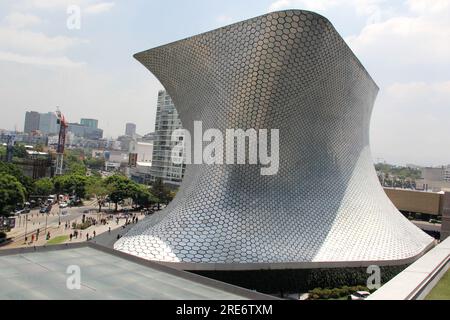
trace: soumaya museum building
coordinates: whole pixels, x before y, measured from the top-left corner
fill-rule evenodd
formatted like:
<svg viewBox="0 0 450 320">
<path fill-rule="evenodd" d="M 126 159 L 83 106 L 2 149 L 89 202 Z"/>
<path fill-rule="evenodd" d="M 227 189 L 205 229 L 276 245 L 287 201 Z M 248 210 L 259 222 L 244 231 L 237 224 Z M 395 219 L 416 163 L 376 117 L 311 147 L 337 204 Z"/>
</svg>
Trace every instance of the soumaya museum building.
<svg viewBox="0 0 450 320">
<path fill-rule="evenodd" d="M 356 270 L 374 264 L 386 268 L 405 266 L 416 260 L 434 245 L 434 240 L 406 219 L 388 199 L 376 176 L 369 144 L 369 130 L 371 114 L 378 91 L 377 85 L 329 21 L 320 15 L 306 11 L 295 10 L 271 13 L 135 54 L 135 58 L 157 77 L 173 100 L 184 128 L 192 132 L 194 121 L 202 121 L 203 131 L 212 128 L 224 131 L 229 128 L 256 129 L 279 129 L 279 169 L 275 175 L 261 175 L 261 165 L 247 164 L 188 164 L 180 188 L 174 200 L 165 209 L 146 218 L 115 243 L 115 249 L 149 260 L 161 262 L 177 268 L 207 274 L 220 279 L 241 279 L 233 281 L 242 284 L 256 273 L 273 283 L 289 279 L 291 273 L 331 270 Z"/>
</svg>

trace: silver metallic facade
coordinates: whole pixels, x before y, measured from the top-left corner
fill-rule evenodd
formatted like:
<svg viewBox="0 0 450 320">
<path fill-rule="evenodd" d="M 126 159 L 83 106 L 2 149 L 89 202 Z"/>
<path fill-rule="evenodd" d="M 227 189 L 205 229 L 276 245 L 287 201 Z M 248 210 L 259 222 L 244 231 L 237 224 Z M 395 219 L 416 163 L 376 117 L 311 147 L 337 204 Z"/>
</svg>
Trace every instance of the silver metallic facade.
<svg viewBox="0 0 450 320">
<path fill-rule="evenodd" d="M 307 11 L 285 11 L 272 13 L 139 53 L 134 56 L 159 79 L 173 99 L 185 128 L 193 132 L 193 120 L 203 120 L 203 130 L 211 128 L 269 129 L 280 129 L 280 166 L 277 175 L 261 176 L 259 165 L 188 165 L 182 185 L 176 197 L 166 209 L 141 222 L 115 244 L 116 249 L 148 259 L 169 262 L 199 263 L 212 267 L 216 264 L 233 265 L 239 264 L 256 265 L 283 263 L 323 263 L 331 265 L 374 261 L 389 262 L 413 259 L 424 252 L 432 243 L 432 239 L 407 220 L 388 199 L 378 181 L 374 168 L 369 145 L 369 122 L 378 88 L 367 72 L 326 18 Z"/>
</svg>

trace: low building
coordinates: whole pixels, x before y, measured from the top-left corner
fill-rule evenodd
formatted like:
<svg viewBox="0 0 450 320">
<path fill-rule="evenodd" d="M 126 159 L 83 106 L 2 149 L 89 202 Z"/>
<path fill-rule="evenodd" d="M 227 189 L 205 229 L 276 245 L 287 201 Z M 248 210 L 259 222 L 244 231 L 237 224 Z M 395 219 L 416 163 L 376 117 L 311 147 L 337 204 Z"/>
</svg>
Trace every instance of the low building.
<svg viewBox="0 0 450 320">
<path fill-rule="evenodd" d="M 384 188 L 387 195 L 397 209 L 407 215 L 413 214 L 415 216 L 420 216 L 423 220 L 434 219 L 439 219 L 442 221 L 440 227 L 439 224 L 434 224 L 430 226 L 426 224 L 416 224 L 425 231 L 429 231 L 438 232 L 440 239 L 446 239 L 450 234 L 450 189 L 445 191 L 435 192 L 431 192 L 414 190 L 390 188 Z"/>
<path fill-rule="evenodd" d="M 416 189 L 423 190 L 427 190 L 437 192 L 446 189 L 450 189 L 450 165 L 445 166 L 435 167 L 426 167 L 421 169 L 421 174 L 422 172 L 421 178 L 416 180 Z"/>
<path fill-rule="evenodd" d="M 153 142 L 136 142 L 131 146 L 130 159 L 134 159 L 135 161 L 130 162 L 130 167 L 129 174 L 132 179 L 140 183 L 148 184 L 151 180 L 151 173 L 153 150 Z"/>
</svg>

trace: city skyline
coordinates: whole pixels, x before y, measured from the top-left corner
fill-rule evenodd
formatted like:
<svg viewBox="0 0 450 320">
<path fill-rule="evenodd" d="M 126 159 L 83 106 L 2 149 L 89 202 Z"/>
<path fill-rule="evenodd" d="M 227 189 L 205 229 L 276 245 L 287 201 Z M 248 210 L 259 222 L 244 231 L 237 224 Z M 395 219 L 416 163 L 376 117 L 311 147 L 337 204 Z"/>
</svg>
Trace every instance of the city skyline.
<svg viewBox="0 0 450 320">
<path fill-rule="evenodd" d="M 339 1 L 282 0 L 211 2 L 202 0 L 190 2 L 135 1 L 132 7 L 121 1 L 66 0 L 22 1 L 3 1 L 0 5 L 0 65 L 2 72 L 0 79 L 0 95 L 4 114 L 0 120 L 0 128 L 22 130 L 25 111 L 49 112 L 59 106 L 70 122 L 75 122 L 84 117 L 97 119 L 107 138 L 122 135 L 126 122 L 136 123 L 139 133 L 143 134 L 154 131 L 158 89 L 163 89 L 160 83 L 132 58 L 133 54 L 146 48 L 177 40 L 215 28 L 272 11 L 291 8 L 312 10 L 327 17 L 372 75 L 380 90 L 372 118 L 371 139 L 374 159 L 399 164 L 437 165 L 450 163 L 450 149 L 442 147 L 450 143 L 450 129 L 448 125 L 450 93 L 449 64 L 450 45 L 447 40 L 450 34 L 450 0 L 439 0 L 432 2 L 421 0 L 388 1 L 376 0 L 347 0 Z M 69 30 L 66 25 L 68 4 L 80 5 L 81 11 L 81 30 Z"/>
</svg>

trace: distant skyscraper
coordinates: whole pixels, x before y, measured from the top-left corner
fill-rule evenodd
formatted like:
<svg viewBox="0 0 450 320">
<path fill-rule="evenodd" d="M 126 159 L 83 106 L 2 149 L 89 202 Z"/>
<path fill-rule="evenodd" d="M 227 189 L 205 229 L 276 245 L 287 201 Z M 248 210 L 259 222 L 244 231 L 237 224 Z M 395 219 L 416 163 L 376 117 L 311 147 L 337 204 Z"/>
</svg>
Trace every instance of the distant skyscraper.
<svg viewBox="0 0 450 320">
<path fill-rule="evenodd" d="M 127 136 L 131 136 L 131 137 L 135 135 L 136 133 L 136 125 L 133 123 L 127 123 L 126 126 L 125 135 Z"/>
<path fill-rule="evenodd" d="M 27 113 L 26 111 L 25 117 L 24 132 L 26 133 L 30 133 L 39 129 L 40 115 L 38 112 L 34 111 L 28 111 Z"/>
<path fill-rule="evenodd" d="M 171 135 L 174 130 L 182 128 L 182 125 L 175 107 L 170 96 L 162 89 L 158 94 L 157 108 L 155 130 L 155 138 L 153 144 L 153 149 L 152 166 L 150 172 L 153 181 L 160 177 L 164 184 L 180 185 L 184 174 L 185 165 L 177 164 L 173 164 L 171 156 L 171 152 L 176 142 L 171 141 Z"/>
<path fill-rule="evenodd" d="M 95 119 L 91 119 L 83 118 L 80 120 L 80 124 L 87 127 L 95 129 L 99 128 L 98 127 L 98 120 Z"/>
<path fill-rule="evenodd" d="M 49 113 L 44 113 L 40 114 L 39 127 L 39 129 L 42 133 L 47 134 L 57 134 L 59 131 L 59 125 L 57 122 L 57 117 L 55 113 L 53 112 L 47 112 Z"/>
</svg>

